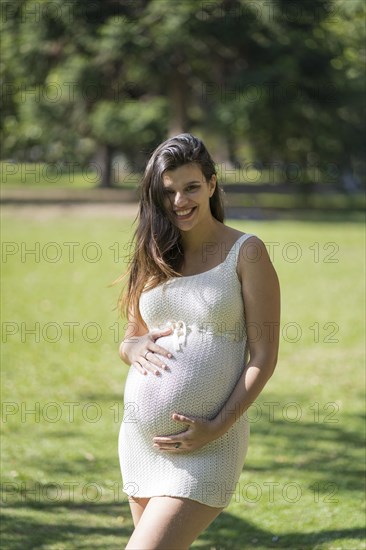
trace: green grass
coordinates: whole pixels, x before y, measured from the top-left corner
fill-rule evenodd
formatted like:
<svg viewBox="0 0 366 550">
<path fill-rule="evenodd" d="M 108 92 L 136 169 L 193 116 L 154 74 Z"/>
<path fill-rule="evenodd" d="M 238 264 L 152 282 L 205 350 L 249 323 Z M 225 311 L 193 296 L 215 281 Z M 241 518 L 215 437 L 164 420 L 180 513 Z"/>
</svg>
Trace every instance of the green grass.
<svg viewBox="0 0 366 550">
<path fill-rule="evenodd" d="M 95 548 L 116 550 L 123 548 L 133 528 L 129 507 L 121 486 L 117 449 L 118 432 L 123 412 L 123 390 L 127 367 L 120 362 L 116 349 L 123 335 L 123 322 L 113 310 L 120 287 L 107 287 L 123 270 L 124 247 L 131 237 L 131 220 L 95 216 L 91 218 L 68 214 L 51 217 L 25 217 L 20 213 L 12 216 L 3 210 L 3 238 L 8 256 L 2 268 L 3 288 L 2 318 L 3 338 L 2 365 L 3 436 L 2 447 L 2 549 L 70 550 Z M 260 236 L 268 244 L 282 286 L 282 333 L 278 369 L 249 413 L 252 420 L 250 446 L 236 495 L 222 515 L 200 536 L 191 548 L 244 550 L 275 548 L 331 550 L 355 550 L 364 548 L 363 451 L 363 343 L 364 335 L 363 252 L 364 240 L 360 222 L 227 221 L 228 225 Z M 78 243 L 73 258 L 69 256 L 70 242 Z M 37 249 L 40 257 L 26 255 L 26 249 Z M 69 334 L 70 323 L 75 323 L 73 342 Z M 35 327 L 39 337 L 25 331 Z M 58 251 L 59 261 L 52 261 Z M 98 250 L 101 257 L 93 261 Z"/>
</svg>

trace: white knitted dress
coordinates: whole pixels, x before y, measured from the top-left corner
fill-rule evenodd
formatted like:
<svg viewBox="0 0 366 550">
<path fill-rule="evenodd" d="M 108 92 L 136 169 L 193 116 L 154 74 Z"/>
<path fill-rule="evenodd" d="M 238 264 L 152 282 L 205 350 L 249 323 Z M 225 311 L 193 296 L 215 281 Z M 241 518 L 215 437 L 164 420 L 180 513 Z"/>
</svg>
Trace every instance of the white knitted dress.
<svg viewBox="0 0 366 550">
<path fill-rule="evenodd" d="M 179 433 L 185 430 L 185 425 L 172 420 L 172 413 L 197 416 L 208 419 L 214 418 L 221 409 L 232 392 L 247 363 L 248 356 L 244 309 L 241 285 L 236 272 L 236 268 L 241 246 L 252 234 L 244 234 L 239 237 L 229 252 L 223 251 L 224 261 L 208 271 L 195 275 L 173 278 L 153 289 L 142 293 L 139 306 L 141 314 L 149 329 L 172 326 L 175 330 L 167 336 L 159 338 L 157 343 L 172 352 L 173 358 L 164 360 L 169 365 L 170 371 L 161 370 L 160 377 L 150 373 L 143 375 L 134 367 L 130 367 L 124 390 L 124 415 L 119 436 L 119 455 L 123 481 L 123 491 L 130 496 L 140 497 L 163 496 L 186 497 L 214 507 L 225 507 L 239 490 L 237 483 L 244 464 L 249 438 L 249 423 L 245 414 L 240 416 L 224 435 L 193 452 L 170 453 L 153 447 L 153 437 Z"/>
</svg>

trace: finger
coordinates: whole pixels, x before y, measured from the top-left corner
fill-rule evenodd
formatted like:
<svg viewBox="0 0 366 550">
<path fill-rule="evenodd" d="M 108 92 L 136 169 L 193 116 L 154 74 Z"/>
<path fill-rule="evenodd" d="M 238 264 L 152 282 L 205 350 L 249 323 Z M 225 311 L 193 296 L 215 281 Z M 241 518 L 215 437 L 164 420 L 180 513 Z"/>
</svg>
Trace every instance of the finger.
<svg viewBox="0 0 366 550">
<path fill-rule="evenodd" d="M 183 449 L 177 449 L 174 447 L 161 447 L 158 445 L 153 445 L 154 448 L 158 451 L 162 451 L 170 453 L 177 453 Z"/>
<path fill-rule="evenodd" d="M 192 418 L 190 418 L 186 416 L 174 413 L 172 416 L 173 420 L 180 422 L 186 423 L 192 425 L 194 425 L 196 421 Z"/>
<path fill-rule="evenodd" d="M 182 441 L 182 437 L 157 437 L 152 439 L 155 444 L 162 445 L 172 445 L 176 443 L 176 442 L 180 442 Z"/>
<path fill-rule="evenodd" d="M 152 446 L 157 449 L 155 450 L 161 451 L 173 453 L 177 453 L 182 451 L 184 449 L 178 448 L 177 450 L 174 446 L 172 447 L 161 447 L 157 445 Z"/>
<path fill-rule="evenodd" d="M 148 371 L 156 375 L 160 375 L 160 371 L 158 370 L 154 364 L 143 358 L 140 359 L 140 360 L 143 367 Z"/>
<path fill-rule="evenodd" d="M 155 340 L 162 336 L 167 335 L 172 332 L 173 328 L 168 328 L 168 329 L 154 333 L 151 334 L 151 341 L 153 345 L 152 348 L 155 352 L 160 353 L 165 356 L 172 357 L 172 355 L 169 351 L 162 347 L 156 344 L 155 345 Z"/>
<path fill-rule="evenodd" d="M 148 362 L 157 366 L 164 369 L 168 369 L 167 365 L 163 362 L 150 350 L 149 349 L 149 354 L 145 353 L 142 357 Z"/>
<path fill-rule="evenodd" d="M 155 339 L 159 338 L 159 337 L 167 334 L 173 330 L 172 327 L 169 327 L 163 330 L 157 331 L 155 331 L 151 332 L 151 337 Z"/>
<path fill-rule="evenodd" d="M 171 358 L 172 356 L 171 352 L 170 352 L 164 348 L 152 342 L 149 347 L 150 350 L 154 352 L 166 357 Z"/>
<path fill-rule="evenodd" d="M 132 364 L 131 362 L 131 366 L 135 367 L 141 374 L 146 375 L 148 374 L 146 370 L 147 369 L 144 369 L 140 363 L 136 361 L 135 360 Z"/>
</svg>

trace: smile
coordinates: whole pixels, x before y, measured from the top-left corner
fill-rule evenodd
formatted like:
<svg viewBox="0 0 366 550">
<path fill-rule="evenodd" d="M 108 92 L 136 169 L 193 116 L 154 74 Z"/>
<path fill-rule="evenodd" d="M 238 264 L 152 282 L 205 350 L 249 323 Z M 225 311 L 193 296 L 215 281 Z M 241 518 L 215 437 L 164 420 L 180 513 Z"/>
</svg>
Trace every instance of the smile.
<svg viewBox="0 0 366 550">
<path fill-rule="evenodd" d="M 175 211 L 176 216 L 177 216 L 184 219 L 189 218 L 192 213 L 196 208 L 197 207 L 193 207 L 193 208 L 177 211 Z"/>
</svg>

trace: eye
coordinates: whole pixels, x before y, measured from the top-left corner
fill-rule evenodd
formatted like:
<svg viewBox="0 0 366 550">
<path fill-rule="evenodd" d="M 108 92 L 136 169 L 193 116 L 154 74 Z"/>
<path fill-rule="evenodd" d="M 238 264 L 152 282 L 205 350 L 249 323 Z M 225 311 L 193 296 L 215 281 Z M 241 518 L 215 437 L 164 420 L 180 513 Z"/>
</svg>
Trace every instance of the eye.
<svg viewBox="0 0 366 550">
<path fill-rule="evenodd" d="M 197 185 L 191 185 L 187 187 L 187 190 L 190 191 L 198 189 L 200 187 Z"/>
</svg>

